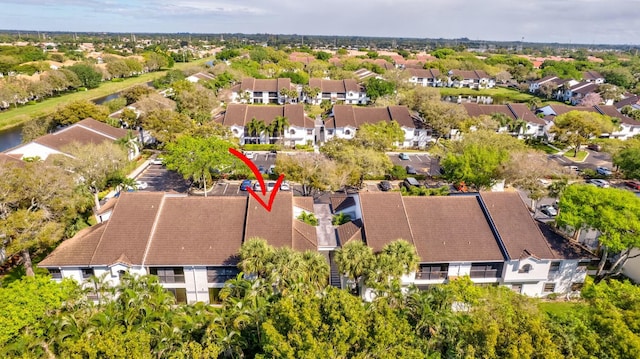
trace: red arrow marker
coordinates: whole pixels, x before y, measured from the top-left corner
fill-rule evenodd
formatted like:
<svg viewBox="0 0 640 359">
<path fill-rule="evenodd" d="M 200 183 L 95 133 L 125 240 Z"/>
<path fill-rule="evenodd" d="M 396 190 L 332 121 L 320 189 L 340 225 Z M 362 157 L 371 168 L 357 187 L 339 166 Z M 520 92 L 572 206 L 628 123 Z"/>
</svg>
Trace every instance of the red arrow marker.
<svg viewBox="0 0 640 359">
<path fill-rule="evenodd" d="M 264 181 L 264 179 L 255 164 L 242 153 L 232 148 L 229 148 L 229 152 L 244 162 L 251 170 L 256 177 L 260 185 L 263 197 L 266 193 L 266 187 Z M 269 212 L 271 211 L 274 200 L 277 193 L 284 178 L 284 174 L 281 174 L 276 182 L 275 186 L 270 194 L 268 203 L 265 203 L 263 199 L 250 187 L 247 188 L 247 190 L 258 202 L 261 205 Z"/>
</svg>

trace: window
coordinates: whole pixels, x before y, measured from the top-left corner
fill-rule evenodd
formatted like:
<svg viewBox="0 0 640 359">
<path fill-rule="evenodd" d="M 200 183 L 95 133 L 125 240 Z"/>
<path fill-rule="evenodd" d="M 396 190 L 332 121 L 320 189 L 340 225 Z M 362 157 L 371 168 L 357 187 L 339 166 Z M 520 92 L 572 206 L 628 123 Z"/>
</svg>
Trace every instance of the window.
<svg viewBox="0 0 640 359">
<path fill-rule="evenodd" d="M 430 265 L 420 265 L 420 270 L 416 274 L 416 279 L 433 280 L 442 279 L 446 279 L 448 276 L 448 264 L 434 264 Z"/>
<path fill-rule="evenodd" d="M 49 268 L 48 271 L 50 275 L 51 275 L 53 279 L 62 279 L 62 275 L 60 269 Z"/>
<path fill-rule="evenodd" d="M 531 271 L 532 267 L 530 264 L 524 264 L 518 271 L 518 273 L 529 273 Z"/>
<path fill-rule="evenodd" d="M 219 303 L 221 302 L 219 296 L 219 294 L 222 288 L 209 288 L 209 303 L 211 304 L 215 303 Z"/>
<path fill-rule="evenodd" d="M 352 132 L 348 129 L 347 129 L 343 132 L 345 132 L 345 135 L 350 135 L 351 133 Z"/>
<path fill-rule="evenodd" d="M 477 263 L 472 265 L 470 275 L 471 278 L 497 278 L 501 277 L 502 273 L 502 269 L 503 263 Z"/>
<path fill-rule="evenodd" d="M 520 294 L 522 293 L 522 284 L 512 284 L 511 287 L 512 291 L 513 291 Z"/>
<path fill-rule="evenodd" d="M 556 291 L 555 290 L 555 283 L 545 283 L 543 290 L 544 293 L 548 293 Z"/>
<path fill-rule="evenodd" d="M 332 129 L 328 129 L 327 132 L 328 135 L 332 135 L 334 134 L 334 130 Z"/>
<path fill-rule="evenodd" d="M 551 273 L 555 273 L 559 272 L 560 268 L 560 262 L 551 262 L 549 272 Z"/>
<path fill-rule="evenodd" d="M 184 269 L 181 267 L 173 267 L 169 268 L 150 268 L 150 274 L 158 276 L 160 283 L 185 283 Z"/>
<path fill-rule="evenodd" d="M 295 135 L 296 133 L 295 129 L 290 129 L 290 133 L 291 135 Z"/>
<path fill-rule="evenodd" d="M 571 291 L 580 291 L 583 287 L 584 283 L 573 282 L 571 286 Z"/>
<path fill-rule="evenodd" d="M 414 136 L 417 137 L 421 136 L 420 135 L 420 130 L 415 130 L 414 132 Z"/>
<path fill-rule="evenodd" d="M 307 135 L 313 135 L 313 131 L 314 130 L 310 129 L 305 130 L 307 131 Z"/>
<path fill-rule="evenodd" d="M 94 273 L 93 269 L 91 268 L 83 268 L 81 269 L 82 273 L 82 279 L 87 279 L 91 277 Z"/>
<path fill-rule="evenodd" d="M 207 267 L 207 279 L 208 283 L 223 283 L 230 279 L 235 278 L 239 272 L 238 268 L 232 267 Z"/>
<path fill-rule="evenodd" d="M 167 288 L 166 290 L 174 295 L 175 300 L 176 298 L 176 303 L 181 303 L 186 304 L 187 302 L 186 289 L 184 288 Z"/>
</svg>

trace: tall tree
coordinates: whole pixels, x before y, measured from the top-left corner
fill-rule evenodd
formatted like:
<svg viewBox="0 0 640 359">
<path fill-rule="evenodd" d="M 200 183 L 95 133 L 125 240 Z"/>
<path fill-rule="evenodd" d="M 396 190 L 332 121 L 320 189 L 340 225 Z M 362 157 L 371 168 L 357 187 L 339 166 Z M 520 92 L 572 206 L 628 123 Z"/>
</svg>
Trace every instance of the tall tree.
<svg viewBox="0 0 640 359">
<path fill-rule="evenodd" d="M 405 133 L 397 122 L 392 120 L 391 122 L 382 121 L 375 123 L 366 123 L 360 126 L 357 131 L 355 137 L 355 141 L 360 142 L 365 147 L 371 147 L 376 150 L 383 151 L 390 149 L 397 143 L 403 144 L 405 137 Z"/>
<path fill-rule="evenodd" d="M 335 260 L 341 274 L 347 277 L 351 282 L 353 292 L 360 294 L 360 288 L 365 277 L 373 267 L 375 262 L 375 258 L 372 249 L 361 241 L 353 241 L 347 243 L 335 252 Z"/>
<path fill-rule="evenodd" d="M 640 198 L 633 193 L 625 190 L 614 188 L 600 188 L 595 186 L 574 184 L 567 187 L 563 193 L 559 203 L 559 213 L 556 219 L 559 226 L 573 228 L 577 233 L 580 229 L 589 228 L 594 229 L 600 232 L 598 239 L 601 249 L 601 261 L 597 275 L 600 279 L 610 275 L 616 275 L 620 273 L 625 262 L 632 257 L 631 252 L 634 247 L 640 247 Z M 603 270 L 605 262 L 615 257 L 610 270 L 606 274 Z"/>
<path fill-rule="evenodd" d="M 55 124 L 64 126 L 76 123 L 87 118 L 91 118 L 105 123 L 109 114 L 107 108 L 103 106 L 94 104 L 92 101 L 81 100 L 69 103 L 58 109 L 51 116 L 51 118 Z"/>
<path fill-rule="evenodd" d="M 263 120 L 257 120 L 254 116 L 247 124 L 247 130 L 249 134 L 249 136 L 255 138 L 255 139 L 255 143 L 260 143 L 260 138 L 262 134 L 266 129 L 266 126 Z M 253 142 L 254 140 L 250 140 Z"/>
<path fill-rule="evenodd" d="M 100 84 L 102 80 L 102 75 L 100 71 L 92 65 L 88 64 L 81 63 L 77 63 L 69 67 L 68 70 L 69 70 L 76 74 L 82 85 L 83 86 L 90 89 L 97 88 Z"/>
<path fill-rule="evenodd" d="M 554 124 L 549 132 L 555 133 L 560 139 L 568 142 L 574 146 L 574 156 L 576 156 L 582 144 L 592 137 L 596 137 L 604 133 L 610 133 L 616 128 L 610 117 L 592 112 L 582 111 L 571 111 L 555 117 Z"/>
<path fill-rule="evenodd" d="M 185 179 L 189 179 L 203 188 L 206 197 L 209 190 L 208 184 L 212 184 L 212 179 L 217 177 L 224 173 L 228 173 L 239 166 L 239 160 L 227 151 L 234 145 L 230 142 L 216 137 L 200 138 L 195 138 L 188 136 L 183 136 L 175 142 L 169 143 L 166 147 L 167 152 L 164 158 L 167 169 L 174 170 L 183 175 Z"/>
</svg>

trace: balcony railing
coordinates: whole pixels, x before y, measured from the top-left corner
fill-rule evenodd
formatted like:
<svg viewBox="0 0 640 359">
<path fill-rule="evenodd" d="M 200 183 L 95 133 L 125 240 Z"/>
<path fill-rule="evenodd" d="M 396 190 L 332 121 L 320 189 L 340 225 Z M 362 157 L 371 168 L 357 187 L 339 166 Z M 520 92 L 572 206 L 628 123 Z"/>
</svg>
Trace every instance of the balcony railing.
<svg viewBox="0 0 640 359">
<path fill-rule="evenodd" d="M 473 268 L 470 272 L 470 277 L 473 278 L 499 278 L 501 273 L 497 270 L 493 269 L 489 270 L 473 270 Z"/>
<path fill-rule="evenodd" d="M 416 274 L 415 279 L 428 280 L 436 280 L 447 279 L 448 275 L 448 271 L 434 271 L 432 272 L 416 272 Z"/>
</svg>

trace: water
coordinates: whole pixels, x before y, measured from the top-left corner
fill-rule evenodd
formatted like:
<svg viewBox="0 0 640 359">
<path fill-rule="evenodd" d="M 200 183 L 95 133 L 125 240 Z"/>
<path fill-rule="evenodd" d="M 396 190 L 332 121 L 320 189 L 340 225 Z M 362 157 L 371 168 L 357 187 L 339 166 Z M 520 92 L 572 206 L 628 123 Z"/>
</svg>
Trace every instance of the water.
<svg viewBox="0 0 640 359">
<path fill-rule="evenodd" d="M 20 126 L 5 130 L 0 131 L 0 151 L 4 151 L 8 149 L 12 148 L 22 143 L 22 127 Z"/>
<path fill-rule="evenodd" d="M 91 101 L 98 105 L 102 105 L 107 102 L 109 101 L 117 98 L 120 97 L 120 92 L 119 92 L 105 96 L 93 100 Z"/>
</svg>

